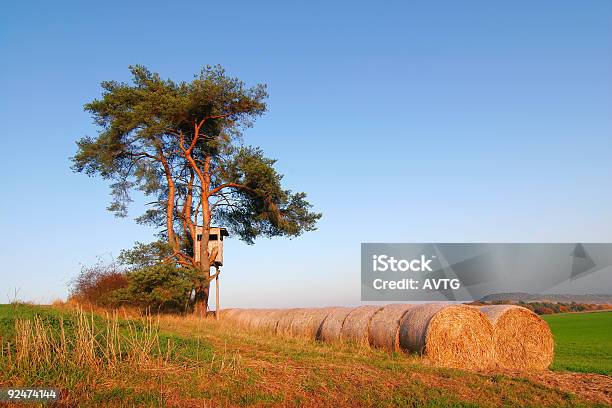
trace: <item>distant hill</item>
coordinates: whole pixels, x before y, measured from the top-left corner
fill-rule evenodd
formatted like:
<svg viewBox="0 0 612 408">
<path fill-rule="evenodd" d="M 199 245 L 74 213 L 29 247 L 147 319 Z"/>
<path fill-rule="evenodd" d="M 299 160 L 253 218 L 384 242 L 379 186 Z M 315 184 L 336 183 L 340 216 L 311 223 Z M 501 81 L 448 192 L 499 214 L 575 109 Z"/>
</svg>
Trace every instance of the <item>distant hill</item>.
<svg viewBox="0 0 612 408">
<path fill-rule="evenodd" d="M 526 302 L 539 302 L 562 303 L 572 303 L 570 302 L 589 304 L 612 304 L 612 295 L 596 294 L 577 295 L 573 294 L 534 294 L 518 292 L 511 293 L 501 293 L 488 295 L 479 300 L 482 302 L 492 302 L 506 300 L 517 302 L 521 301 Z"/>
</svg>

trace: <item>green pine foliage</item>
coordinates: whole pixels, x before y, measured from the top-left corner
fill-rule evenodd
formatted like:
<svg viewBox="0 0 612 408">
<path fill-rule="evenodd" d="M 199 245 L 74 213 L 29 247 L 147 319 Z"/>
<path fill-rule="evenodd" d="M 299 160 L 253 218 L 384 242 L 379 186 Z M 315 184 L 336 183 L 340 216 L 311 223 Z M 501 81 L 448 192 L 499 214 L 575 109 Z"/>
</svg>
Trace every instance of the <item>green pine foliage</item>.
<svg viewBox="0 0 612 408">
<path fill-rule="evenodd" d="M 245 145 L 242 140 L 243 132 L 266 112 L 267 86 L 259 84 L 249 88 L 239 79 L 228 76 L 221 66 L 206 66 L 189 82 L 180 82 L 164 79 L 142 66 L 132 66 L 132 82 L 104 81 L 102 96 L 85 105 L 85 110 L 91 114 L 99 129 L 97 136 L 87 136 L 78 140 L 76 153 L 72 159 L 74 171 L 100 177 L 110 184 L 112 199 L 107 208 L 119 217 L 126 217 L 135 190 L 148 196 L 148 208 L 135 221 L 156 227 L 159 240 L 151 244 L 137 244 L 135 248 L 121 255 L 121 261 L 130 265 L 129 284 L 118 293 L 133 300 L 137 293 L 140 302 L 155 307 L 178 308 L 177 296 L 195 291 L 194 301 L 200 310 L 207 307 L 212 257 L 207 248 L 208 233 L 200 243 L 196 238 L 196 228 L 201 225 L 207 231 L 212 225 L 227 228 L 232 235 L 252 245 L 257 237 L 295 237 L 314 229 L 322 214 L 313 212 L 304 192 L 293 192 L 282 184 L 283 177 L 274 167 L 276 161 L 265 156 L 261 149 Z M 187 276 L 192 278 L 190 289 L 182 283 Z M 197 244 L 201 246 L 202 258 L 195 258 Z"/>
</svg>

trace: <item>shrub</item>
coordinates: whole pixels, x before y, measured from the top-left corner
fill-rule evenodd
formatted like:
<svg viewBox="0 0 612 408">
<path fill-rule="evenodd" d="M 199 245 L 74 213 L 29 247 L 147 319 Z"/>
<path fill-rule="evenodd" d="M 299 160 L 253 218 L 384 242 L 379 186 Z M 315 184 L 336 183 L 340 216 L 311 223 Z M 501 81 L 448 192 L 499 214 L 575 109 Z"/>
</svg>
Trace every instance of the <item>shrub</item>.
<svg viewBox="0 0 612 408">
<path fill-rule="evenodd" d="M 122 251 L 117 262 L 104 263 L 100 258 L 96 264 L 90 267 L 82 267 L 80 274 L 72 282 L 72 289 L 70 298 L 82 303 L 86 302 L 100 307 L 113 308 L 125 306 L 147 309 L 153 312 L 183 312 L 192 308 L 191 296 L 196 275 L 194 271 L 188 268 L 184 268 L 172 263 L 164 262 L 167 258 L 168 248 L 167 244 L 157 241 L 147 244 L 137 243 L 132 249 Z"/>
<path fill-rule="evenodd" d="M 72 282 L 72 288 L 70 298 L 81 302 L 85 302 L 104 307 L 114 306 L 114 292 L 128 286 L 128 279 L 126 275 L 117 264 L 113 262 L 106 264 L 99 259 L 95 265 L 89 267 L 83 266 L 80 273 Z"/>
<path fill-rule="evenodd" d="M 535 306 L 534 312 L 539 315 L 550 314 L 551 314 L 555 313 L 554 309 L 544 306 L 537 306 L 536 308 Z"/>
<path fill-rule="evenodd" d="M 114 292 L 112 297 L 114 305 L 127 305 L 148 308 L 155 312 L 181 312 L 189 309 L 191 293 L 193 288 L 194 274 L 192 270 L 175 266 L 171 264 L 162 263 L 133 270 L 127 273 L 128 286 Z"/>
</svg>

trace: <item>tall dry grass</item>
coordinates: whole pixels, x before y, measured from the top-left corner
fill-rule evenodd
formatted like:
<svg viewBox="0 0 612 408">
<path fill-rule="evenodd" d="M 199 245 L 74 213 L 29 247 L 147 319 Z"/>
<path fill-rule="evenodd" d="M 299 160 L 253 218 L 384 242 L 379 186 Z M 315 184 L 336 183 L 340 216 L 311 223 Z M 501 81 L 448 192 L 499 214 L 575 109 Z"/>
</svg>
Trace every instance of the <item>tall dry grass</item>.
<svg viewBox="0 0 612 408">
<path fill-rule="evenodd" d="M 168 364 L 173 347 L 169 339 L 162 352 L 159 336 L 159 323 L 149 316 L 138 322 L 123 320 L 121 326 L 118 314 L 106 315 L 104 319 L 95 319 L 93 313 L 89 314 L 79 308 L 71 325 L 74 328 L 68 331 L 64 319 L 60 316 L 58 327 L 38 316 L 31 319 L 24 319 L 15 321 L 15 334 L 12 342 L 3 341 L 0 350 L 0 359 L 4 366 L 22 371 L 32 371 L 48 368 L 60 369 L 73 367 L 95 372 L 102 370 L 108 371 L 129 366 L 143 368 L 155 366 L 159 367 Z"/>
</svg>

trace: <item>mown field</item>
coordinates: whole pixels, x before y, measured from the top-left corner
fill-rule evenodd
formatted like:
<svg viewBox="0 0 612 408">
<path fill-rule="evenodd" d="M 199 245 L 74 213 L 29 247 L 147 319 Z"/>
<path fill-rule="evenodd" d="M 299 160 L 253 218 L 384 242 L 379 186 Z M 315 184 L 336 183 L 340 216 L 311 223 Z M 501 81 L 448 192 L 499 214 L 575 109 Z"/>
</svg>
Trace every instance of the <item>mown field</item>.
<svg viewBox="0 0 612 408">
<path fill-rule="evenodd" d="M 264 333 L 246 332 L 237 327 L 210 319 L 204 322 L 188 317 L 163 317 L 151 320 L 78 313 L 71 309 L 26 305 L 0 305 L 0 335 L 3 345 L 0 360 L 0 387 L 31 386 L 53 386 L 62 389 L 61 406 L 174 406 L 179 407 L 272 406 L 335 407 L 508 407 L 525 406 L 576 407 L 607 406 L 612 400 L 606 390 L 612 388 L 611 377 L 593 374 L 563 374 L 551 372 L 532 374 L 502 373 L 479 373 L 433 367 L 423 358 L 401 354 L 389 355 L 380 351 L 348 345 L 336 345 L 291 338 L 280 338 Z M 30 320 L 29 324 L 20 323 L 16 330 L 16 321 Z"/>
<path fill-rule="evenodd" d="M 555 357 L 552 368 L 554 370 L 565 370 L 581 372 L 591 372 L 612 375 L 612 311 L 605 312 L 571 313 L 548 315 L 542 317 L 548 322 L 555 340 Z"/>
</svg>

